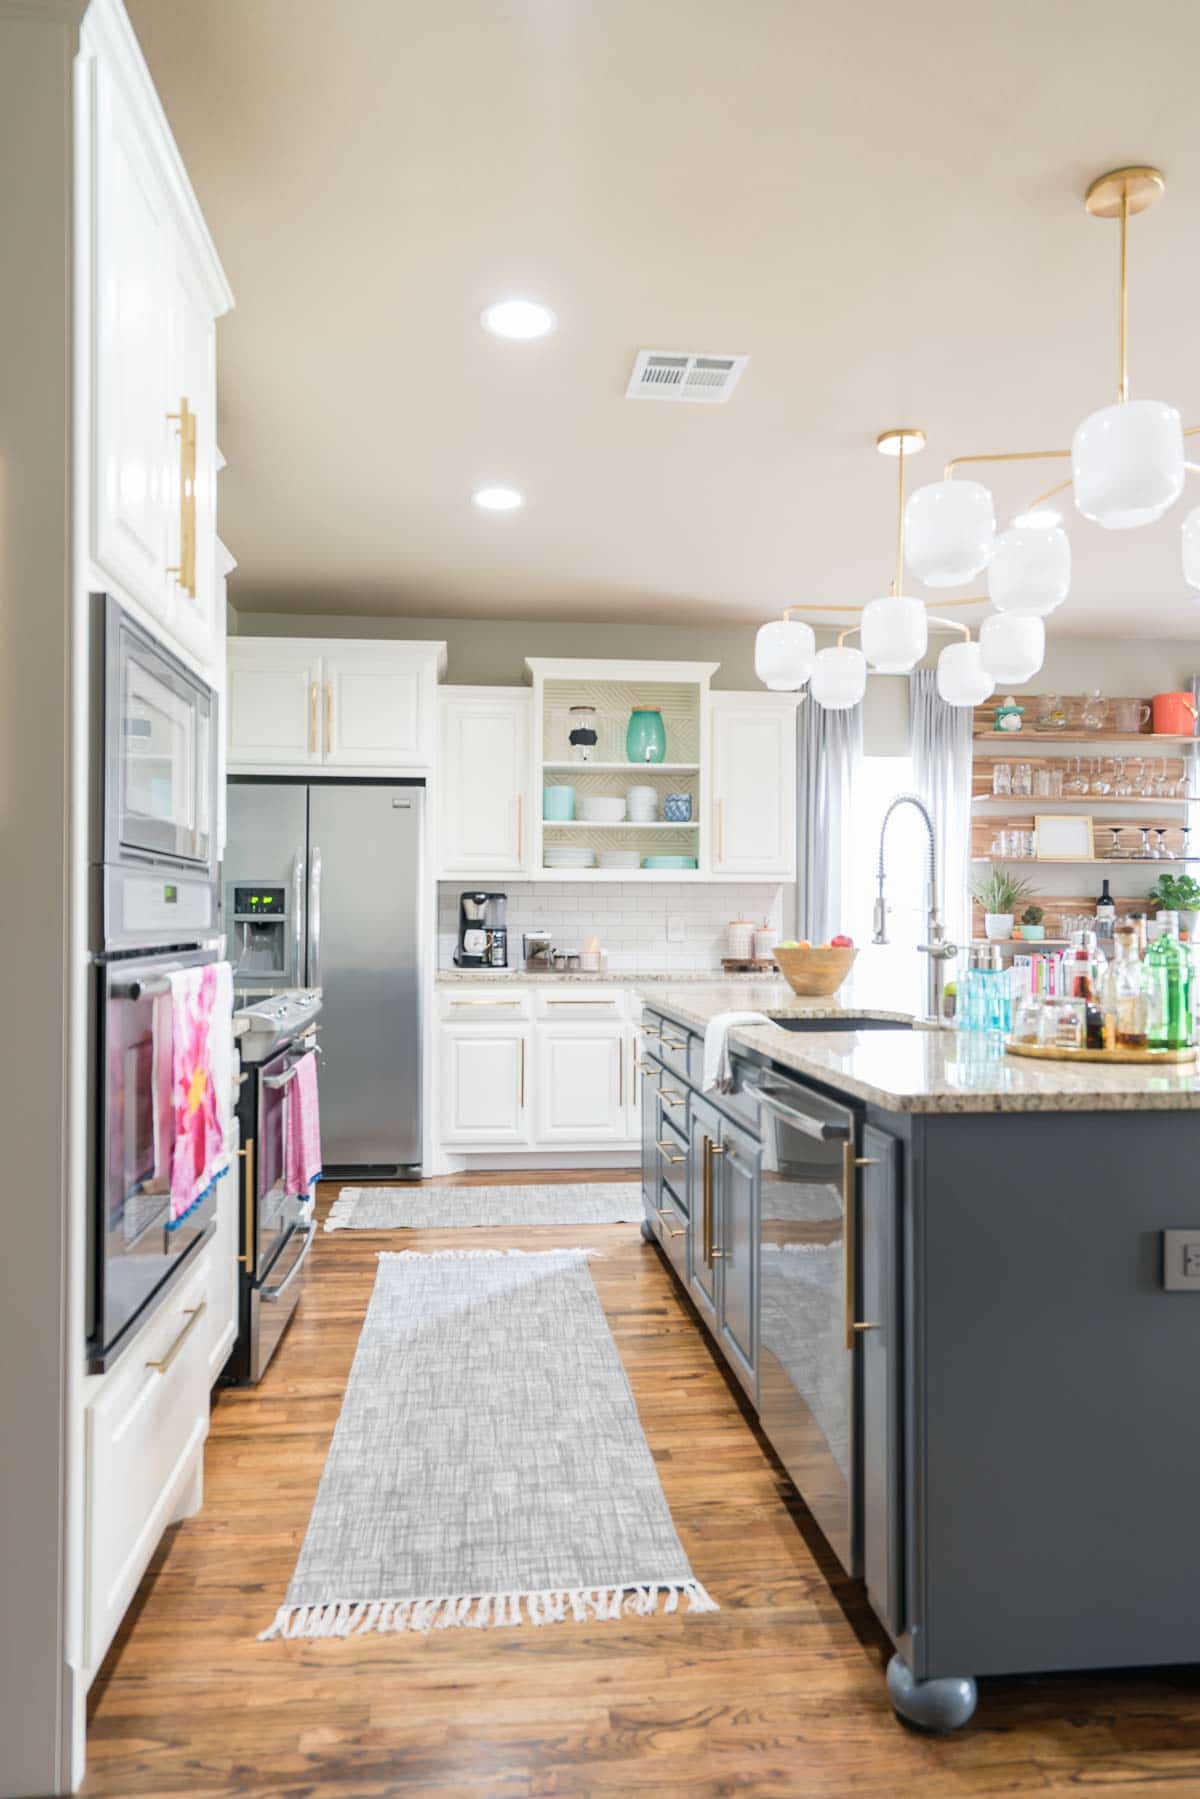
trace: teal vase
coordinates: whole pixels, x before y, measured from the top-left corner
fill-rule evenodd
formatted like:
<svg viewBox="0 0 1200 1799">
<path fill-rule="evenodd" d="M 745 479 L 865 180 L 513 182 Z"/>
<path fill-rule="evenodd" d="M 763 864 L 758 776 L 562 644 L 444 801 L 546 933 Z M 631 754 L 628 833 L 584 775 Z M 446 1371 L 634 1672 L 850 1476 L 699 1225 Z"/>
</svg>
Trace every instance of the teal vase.
<svg viewBox="0 0 1200 1799">
<path fill-rule="evenodd" d="M 637 709 L 632 712 L 627 730 L 626 747 L 627 758 L 630 763 L 662 763 L 666 753 L 666 736 L 661 713 L 656 709 Z"/>
</svg>

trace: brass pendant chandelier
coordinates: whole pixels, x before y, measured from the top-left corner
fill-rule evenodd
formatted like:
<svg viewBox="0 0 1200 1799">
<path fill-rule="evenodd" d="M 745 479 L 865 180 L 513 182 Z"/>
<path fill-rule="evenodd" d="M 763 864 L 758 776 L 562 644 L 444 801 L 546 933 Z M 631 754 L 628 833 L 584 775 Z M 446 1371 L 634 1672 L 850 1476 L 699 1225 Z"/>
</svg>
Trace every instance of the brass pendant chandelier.
<svg viewBox="0 0 1200 1799">
<path fill-rule="evenodd" d="M 988 698 L 998 682 L 1011 686 L 1032 678 L 1042 664 L 1045 618 L 1066 599 L 1070 587 L 1072 551 L 1059 514 L 1046 504 L 1069 487 L 1081 514 L 1107 530 L 1124 530 L 1155 522 L 1179 499 L 1188 473 L 1200 473 L 1200 465 L 1186 461 L 1184 443 L 1200 426 L 1184 428 L 1178 409 L 1163 401 L 1130 399 L 1128 365 L 1128 228 L 1130 219 L 1148 209 L 1163 193 L 1165 177 L 1154 167 L 1139 165 L 1112 170 L 1091 182 L 1083 201 L 1090 216 L 1120 221 L 1117 400 L 1086 417 L 1077 428 L 1070 448 L 977 453 L 953 457 L 945 465 L 943 478 L 903 498 L 905 457 L 924 447 L 924 433 L 903 429 L 882 434 L 876 447 L 899 460 L 901 509 L 897 538 L 897 570 L 890 597 L 864 606 L 860 625 L 841 632 L 837 649 L 816 652 L 814 633 L 791 615 L 860 609 L 813 605 L 786 608 L 783 619 L 763 627 L 756 648 L 756 665 L 767 684 L 798 689 L 807 681 L 819 704 L 848 707 L 862 697 L 868 664 L 879 671 L 907 672 L 924 656 L 927 624 L 920 601 L 901 597 L 904 570 L 931 589 L 959 587 L 987 570 L 988 594 L 942 604 L 961 606 L 990 602 L 995 609 L 981 624 L 978 643 L 963 626 L 966 641 L 944 649 L 938 663 L 938 689 L 950 704 L 977 706 Z M 1005 531 L 998 531 L 993 495 L 979 480 L 955 478 L 968 465 L 1043 460 L 1069 460 L 1072 474 L 1030 500 Z M 1200 589 L 1200 510 L 1197 506 L 1182 524 L 1183 574 L 1190 585 Z M 848 651 L 843 640 L 860 629 L 862 651 Z"/>
</svg>

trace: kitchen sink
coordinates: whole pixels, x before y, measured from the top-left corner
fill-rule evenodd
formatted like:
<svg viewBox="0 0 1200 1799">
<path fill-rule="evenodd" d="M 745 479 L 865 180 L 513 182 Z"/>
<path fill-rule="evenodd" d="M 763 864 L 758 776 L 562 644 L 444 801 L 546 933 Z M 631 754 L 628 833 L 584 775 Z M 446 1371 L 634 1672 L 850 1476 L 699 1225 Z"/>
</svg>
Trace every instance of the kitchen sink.
<svg viewBox="0 0 1200 1799">
<path fill-rule="evenodd" d="M 841 1014 L 831 1017 L 783 1016 L 768 1014 L 776 1025 L 785 1030 L 799 1032 L 879 1031 L 888 1030 L 912 1030 L 913 1020 L 886 1019 L 848 1014 Z"/>
</svg>

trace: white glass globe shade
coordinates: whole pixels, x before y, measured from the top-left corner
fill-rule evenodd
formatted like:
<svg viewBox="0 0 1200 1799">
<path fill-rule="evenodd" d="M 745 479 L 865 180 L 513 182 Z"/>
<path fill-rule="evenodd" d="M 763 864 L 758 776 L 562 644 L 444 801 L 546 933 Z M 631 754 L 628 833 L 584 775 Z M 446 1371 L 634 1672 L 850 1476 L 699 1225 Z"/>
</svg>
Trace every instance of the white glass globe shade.
<svg viewBox="0 0 1200 1799">
<path fill-rule="evenodd" d="M 1188 514 L 1182 526 L 1182 564 L 1184 577 L 1190 586 L 1200 589 L 1200 506 Z"/>
<path fill-rule="evenodd" d="M 1077 427 L 1072 444 L 1072 470 L 1075 502 L 1081 514 L 1107 529 L 1128 529 L 1154 522 L 1179 498 L 1185 479 L 1183 434 L 1180 413 L 1167 403 L 1145 400 L 1112 404 L 1092 414 Z"/>
<path fill-rule="evenodd" d="M 861 650 L 844 646 L 821 649 L 816 656 L 811 679 L 810 692 L 813 699 L 827 709 L 841 710 L 851 708 L 863 699 L 866 687 L 867 661 Z"/>
<path fill-rule="evenodd" d="M 1042 667 L 1045 649 L 1045 627 L 1042 619 L 1009 612 L 993 614 L 985 618 L 980 626 L 979 647 L 983 670 L 998 684 L 1005 686 L 1020 684 L 1033 678 Z"/>
<path fill-rule="evenodd" d="M 926 609 L 921 601 L 908 597 L 889 596 L 871 601 L 864 607 L 861 624 L 861 648 L 870 666 L 878 672 L 908 674 L 924 656 L 928 645 L 928 626 Z"/>
<path fill-rule="evenodd" d="M 979 643 L 974 642 L 956 642 L 943 649 L 937 662 L 936 683 L 939 696 L 949 705 L 975 707 L 986 701 L 994 691 L 996 683 L 983 666 Z"/>
<path fill-rule="evenodd" d="M 987 565 L 993 550 L 996 527 L 994 504 L 989 490 L 978 482 L 945 480 L 916 489 L 907 502 L 904 518 L 906 565 L 922 582 L 931 587 L 952 587 L 973 579 Z"/>
<path fill-rule="evenodd" d="M 1062 527 L 1055 525 L 1049 528 L 1023 526 L 1010 528 L 998 537 L 988 571 L 988 591 L 993 604 L 999 612 L 1044 617 L 1056 609 L 1066 597 L 1070 587 L 1071 567 L 1070 541 Z"/>
<path fill-rule="evenodd" d="M 763 625 L 757 633 L 755 644 L 755 670 L 757 678 L 773 691 L 796 691 L 810 678 L 816 653 L 815 633 L 810 626 L 800 621 L 776 620 Z"/>
</svg>

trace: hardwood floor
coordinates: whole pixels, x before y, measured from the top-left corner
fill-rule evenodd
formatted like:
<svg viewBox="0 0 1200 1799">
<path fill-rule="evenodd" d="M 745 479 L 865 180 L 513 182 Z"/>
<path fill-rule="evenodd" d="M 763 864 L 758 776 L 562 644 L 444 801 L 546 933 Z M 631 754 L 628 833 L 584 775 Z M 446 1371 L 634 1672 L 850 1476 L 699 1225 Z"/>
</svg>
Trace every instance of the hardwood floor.
<svg viewBox="0 0 1200 1799">
<path fill-rule="evenodd" d="M 855 1585 L 846 1580 L 720 1370 L 657 1252 L 630 1225 L 601 1228 L 322 1235 L 315 1244 L 303 1303 L 262 1385 L 221 1393 L 213 1410 L 203 1513 L 169 1533 L 91 1693 L 87 1794 L 373 1799 L 386 1794 L 489 1796 L 760 1795 L 769 1796 L 1043 1794 L 1102 1790 L 1126 1799 L 1153 1792 L 1200 1793 L 1200 1670 L 982 1683 L 977 1719 L 955 1738 L 927 1739 L 898 1724 L 887 1703 L 882 1672 L 890 1649 Z M 696 1573 L 723 1607 L 715 1616 L 666 1615 L 614 1623 L 261 1644 L 255 1640 L 281 1601 L 305 1529 L 382 1247 L 561 1247 L 584 1240 L 605 1252 L 589 1264 L 628 1373 L 675 1521 Z M 594 1171 L 545 1178 L 630 1179 Z M 324 1213 L 338 1190 L 330 1184 L 318 1196 Z"/>
</svg>

